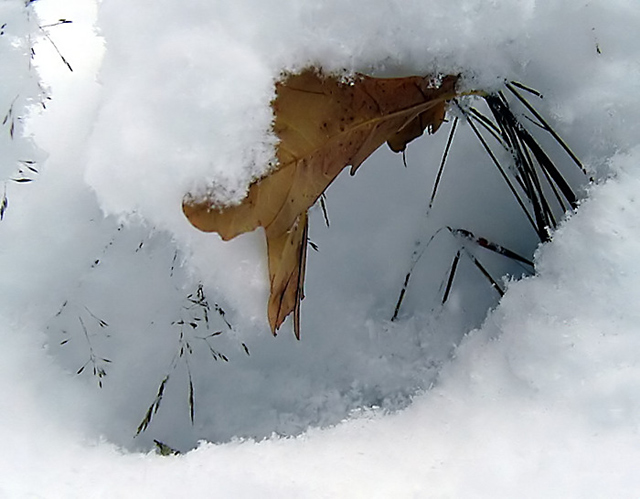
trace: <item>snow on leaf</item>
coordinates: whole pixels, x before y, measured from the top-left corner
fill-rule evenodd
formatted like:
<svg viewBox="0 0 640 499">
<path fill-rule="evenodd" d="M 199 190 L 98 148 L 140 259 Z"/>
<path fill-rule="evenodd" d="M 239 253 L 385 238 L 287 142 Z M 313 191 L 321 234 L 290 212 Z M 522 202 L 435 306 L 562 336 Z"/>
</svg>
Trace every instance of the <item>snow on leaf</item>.
<svg viewBox="0 0 640 499">
<path fill-rule="evenodd" d="M 435 132 L 444 120 L 446 103 L 456 96 L 455 85 L 458 77 L 446 76 L 438 84 L 432 77 L 377 78 L 360 75 L 349 81 L 308 68 L 299 74 L 289 75 L 276 84 L 276 97 L 272 104 L 275 117 L 273 128 L 279 140 L 277 151 L 278 165 L 271 173 L 251 185 L 247 196 L 240 205 L 222 207 L 207 199 L 198 199 L 188 194 L 183 201 L 183 212 L 195 227 L 206 232 L 218 232 L 224 241 L 263 226 L 267 238 L 270 281 L 270 296 L 268 306 L 269 323 L 274 334 L 289 314 L 294 311 L 294 332 L 299 339 L 299 308 L 302 301 L 307 241 L 307 212 L 344 168 L 350 165 L 352 175 L 367 157 L 386 142 L 394 152 L 404 151 L 406 145 L 425 131 Z"/>
</svg>

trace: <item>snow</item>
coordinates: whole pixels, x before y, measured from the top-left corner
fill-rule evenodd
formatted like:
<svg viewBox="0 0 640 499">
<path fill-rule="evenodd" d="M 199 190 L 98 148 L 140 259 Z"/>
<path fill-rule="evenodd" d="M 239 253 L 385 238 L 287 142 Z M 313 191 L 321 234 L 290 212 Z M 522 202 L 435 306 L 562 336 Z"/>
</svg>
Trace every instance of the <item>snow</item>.
<svg viewBox="0 0 640 499">
<path fill-rule="evenodd" d="M 357 497 L 636 497 L 640 482 L 637 476 L 640 367 L 638 352 L 639 237 L 638 48 L 636 39 L 640 10 L 635 2 L 435 2 L 191 2 L 127 3 L 111 0 L 100 3 L 97 23 L 106 48 L 100 64 L 101 41 L 92 37 L 88 2 L 42 3 L 41 23 L 78 13 L 78 23 L 48 29 L 75 71 L 68 73 L 46 40 L 36 44 L 44 80 L 52 85 L 46 111 L 31 110 L 27 128 L 12 141 L 2 134 L 3 179 L 13 178 L 17 158 L 36 157 L 40 171 L 29 184 L 6 182 L 9 206 L 1 223 L 0 282 L 0 414 L 0 497 L 189 497 L 215 494 L 228 497 Z M 460 129 L 434 210 L 424 218 L 429 191 L 448 130 L 411 144 L 405 170 L 399 157 L 381 149 L 352 179 L 341 177 L 327 194 L 331 227 L 325 227 L 319 209 L 312 212 L 311 238 L 321 250 L 310 255 L 302 341 L 296 342 L 285 326 L 277 338 L 270 337 L 265 321 L 266 275 L 261 234 L 250 234 L 228 244 L 191 228 L 179 212 L 185 191 L 215 179 L 220 197 L 238 200 L 250 179 L 262 173 L 272 154 L 269 129 L 272 83 L 282 71 L 312 63 L 334 70 L 397 74 L 463 71 L 467 86 L 495 89 L 504 78 L 521 80 L 546 94 L 536 105 L 596 174 L 610 177 L 586 188 L 584 203 L 536 253 L 536 276 L 509 281 L 506 294 L 489 314 L 498 299 L 468 261 L 462 263 L 450 302 L 439 308 L 439 290 L 458 245 L 442 232 L 416 267 L 398 322 L 389 321 L 413 251 L 441 226 L 465 228 L 523 253 L 532 252 L 537 240 L 467 128 Z M 27 34 L 38 31 L 15 0 L 0 4 L 0 26 L 5 18 L 17 38 L 0 37 L 3 61 L 10 56 L 13 77 L 1 80 L 2 113 L 20 87 L 16 113 L 42 95 L 30 66 Z M 224 317 L 212 311 L 210 346 L 230 360 L 213 360 L 202 330 L 180 326 L 203 315 L 189 300 L 201 286 L 208 300 L 226 311 Z M 163 402 L 145 433 L 133 436 L 165 375 L 170 374 Z M 491 272 L 521 274 L 522 268 L 477 251 Z M 166 458 L 152 452 L 154 438 L 186 453 Z M 189 379 L 194 383 L 195 419 L 191 426 L 187 400 Z M 181 333 L 194 353 L 177 359 Z M 94 362 L 107 376 L 92 376 Z"/>
</svg>

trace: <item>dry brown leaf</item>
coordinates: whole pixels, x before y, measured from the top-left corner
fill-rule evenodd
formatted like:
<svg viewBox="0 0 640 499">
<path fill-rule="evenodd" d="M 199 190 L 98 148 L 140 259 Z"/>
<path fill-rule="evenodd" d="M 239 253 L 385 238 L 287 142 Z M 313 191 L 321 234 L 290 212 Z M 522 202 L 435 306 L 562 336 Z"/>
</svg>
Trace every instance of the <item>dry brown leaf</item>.
<svg viewBox="0 0 640 499">
<path fill-rule="evenodd" d="M 266 229 L 266 235 L 268 247 L 268 261 L 270 273 L 270 294 L 268 306 L 268 320 L 274 333 L 290 313 L 294 311 L 294 333 L 299 340 L 300 330 L 300 303 L 304 296 L 303 288 L 307 247 L 308 219 L 306 210 L 298 218 L 291 229 L 283 234 L 273 234 L 270 228 Z"/>
<path fill-rule="evenodd" d="M 294 332 L 299 338 L 299 307 L 302 297 L 307 240 L 307 211 L 344 168 L 350 165 L 352 175 L 366 158 L 386 141 L 394 152 L 403 151 L 409 142 L 419 136 L 427 129 L 433 134 L 444 120 L 446 102 L 456 96 L 455 87 L 457 76 L 446 76 L 437 85 L 430 77 L 380 78 L 359 76 L 350 82 L 309 69 L 299 74 L 288 76 L 276 85 L 276 99 L 272 102 L 275 118 L 273 129 L 280 140 L 277 149 L 278 165 L 274 171 L 251 185 L 248 195 L 240 205 L 219 208 L 210 201 L 186 196 L 182 210 L 193 225 L 206 232 L 218 232 L 225 241 L 260 227 L 264 227 L 268 245 L 269 270 L 271 283 L 268 313 L 271 329 L 274 334 L 287 316 L 294 310 Z"/>
</svg>

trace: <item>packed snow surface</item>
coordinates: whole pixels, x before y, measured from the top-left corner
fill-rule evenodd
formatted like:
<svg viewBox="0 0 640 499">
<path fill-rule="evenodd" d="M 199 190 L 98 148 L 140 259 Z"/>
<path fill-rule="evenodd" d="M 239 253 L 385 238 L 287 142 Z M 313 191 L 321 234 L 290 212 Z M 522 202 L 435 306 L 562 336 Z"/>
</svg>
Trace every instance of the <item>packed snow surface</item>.
<svg viewBox="0 0 640 499">
<path fill-rule="evenodd" d="M 4 69 L 0 76 L 0 150 L 6 204 L 2 221 L 0 327 L 0 497 L 202 497 L 381 497 L 637 497 L 639 492 L 640 284 L 637 256 L 640 252 L 640 91 L 640 7 L 635 0 L 542 2 L 510 1 L 195 1 L 189 2 L 104 0 L 97 9 L 89 2 L 38 2 L 40 18 L 20 0 L 6 0 L 0 4 L 0 51 Z M 235 203 L 272 158 L 274 139 L 269 132 L 274 81 L 285 71 L 313 65 L 346 74 L 358 71 L 379 75 L 461 73 L 468 88 L 499 89 L 504 79 L 521 81 L 545 94 L 541 101 L 529 96 L 599 180 L 583 189 L 584 202 L 535 254 L 535 275 L 509 281 L 499 305 L 492 289 L 469 261 L 462 262 L 448 303 L 440 307 L 442 281 L 460 244 L 441 230 L 416 267 L 398 321 L 389 321 L 414 251 L 442 227 L 464 228 L 518 251 L 533 254 L 537 241 L 500 177 L 465 126 L 458 132 L 434 209 L 425 217 L 426 204 L 450 126 L 409 146 L 406 169 L 400 157 L 382 149 L 352 178 L 342 177 L 328 190 L 329 228 L 318 209 L 311 210 L 311 237 L 320 250 L 310 254 L 301 343 L 284 326 L 277 338 L 270 337 L 265 317 L 267 281 L 261 232 L 226 243 L 192 228 L 180 212 L 184 192 L 215 186 L 217 197 Z M 472 248 L 492 273 L 522 275 L 523 268 Z M 77 23 L 44 28 L 75 70 L 71 73 L 38 27 L 75 15 Z M 162 385 L 163 399 L 145 432 L 133 437 Z M 183 453 L 165 457 L 153 452 L 155 438 Z M 40 87 L 30 54 L 33 43 L 44 84 Z M 209 329 L 205 327 L 202 299 L 209 303 Z M 587 182 L 565 165 L 573 183 Z M 192 425 L 188 400 L 191 389 L 195 399 Z M 94 15 L 100 39 L 89 29 Z"/>
</svg>

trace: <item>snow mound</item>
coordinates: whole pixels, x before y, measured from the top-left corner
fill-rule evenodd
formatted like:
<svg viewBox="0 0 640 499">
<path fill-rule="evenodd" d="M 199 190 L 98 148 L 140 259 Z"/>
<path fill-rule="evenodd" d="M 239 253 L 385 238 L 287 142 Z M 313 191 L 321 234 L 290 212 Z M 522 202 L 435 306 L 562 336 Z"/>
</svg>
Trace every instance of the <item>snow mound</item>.
<svg viewBox="0 0 640 499">
<path fill-rule="evenodd" d="M 100 490 L 119 497 L 204 495 L 215 489 L 218 494 L 249 498 L 259 489 L 264 497 L 396 496 L 489 497 L 503 496 L 542 497 L 550 494 L 565 497 L 633 497 L 640 484 L 635 464 L 640 458 L 638 435 L 640 373 L 638 314 L 640 275 L 637 269 L 640 176 L 637 168 L 640 150 L 615 159 L 617 177 L 592 190 L 590 198 L 537 257 L 538 276 L 513 283 L 501 303 L 481 329 L 470 333 L 458 348 L 455 360 L 444 369 L 436 386 L 415 400 L 409 408 L 394 415 L 364 414 L 326 430 L 313 430 L 298 438 L 235 442 L 223 445 L 205 444 L 184 456 L 171 457 L 121 453 L 106 443 L 86 445 L 79 431 L 93 415 L 73 411 L 65 403 L 69 390 L 60 391 L 60 375 L 31 336 L 6 326 L 2 331 L 3 351 L 12 351 L 11 361 L 2 363 L 2 392 L 2 410 L 5 417 L 0 436 L 11 451 L 1 454 L 2 491 L 12 497 L 46 492 L 51 497 L 90 496 Z M 50 389 L 59 394 L 55 403 L 42 406 L 41 396 Z M 38 377 L 27 366 L 35 363 L 41 366 Z M 15 390 L 15 379 L 21 379 L 19 392 Z"/>
</svg>

